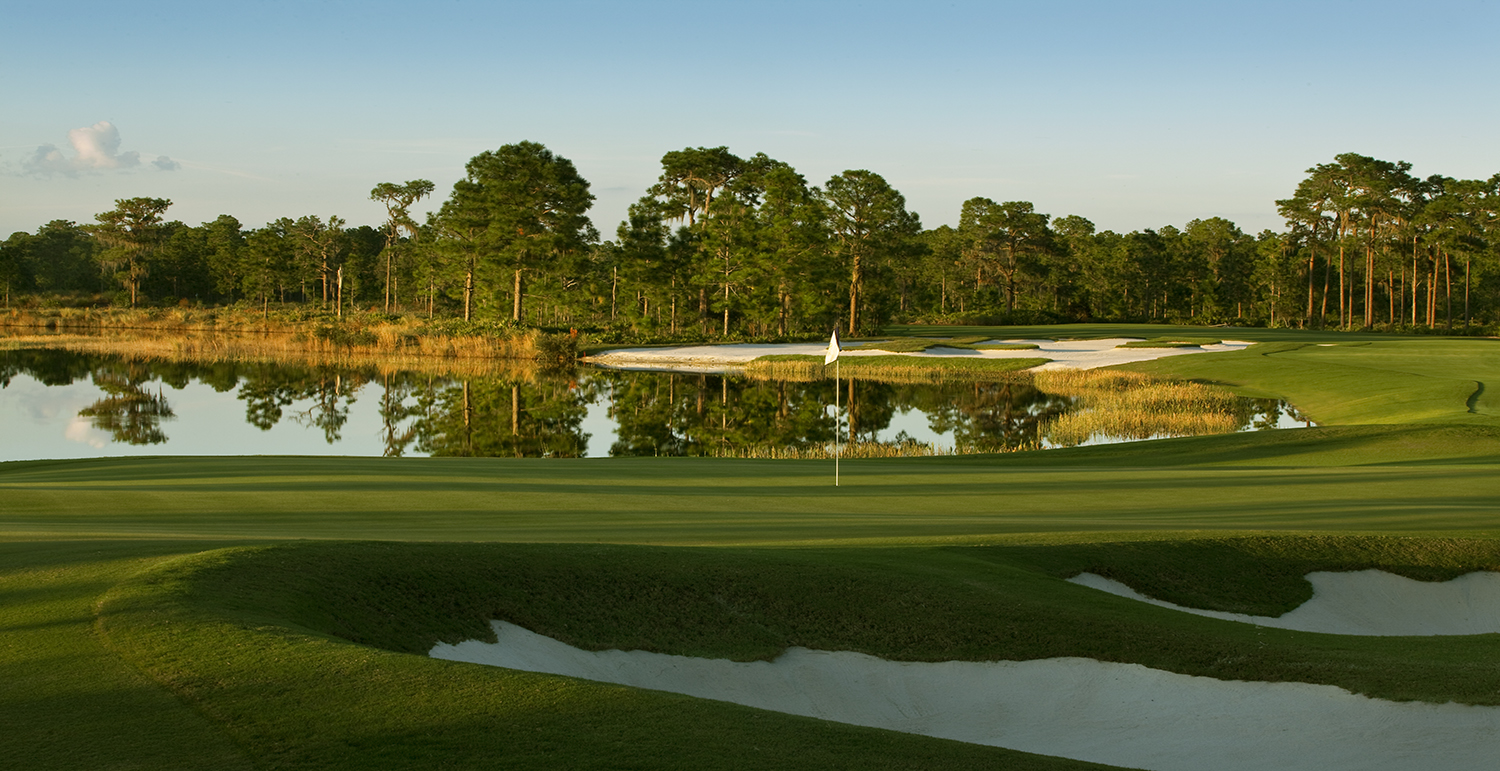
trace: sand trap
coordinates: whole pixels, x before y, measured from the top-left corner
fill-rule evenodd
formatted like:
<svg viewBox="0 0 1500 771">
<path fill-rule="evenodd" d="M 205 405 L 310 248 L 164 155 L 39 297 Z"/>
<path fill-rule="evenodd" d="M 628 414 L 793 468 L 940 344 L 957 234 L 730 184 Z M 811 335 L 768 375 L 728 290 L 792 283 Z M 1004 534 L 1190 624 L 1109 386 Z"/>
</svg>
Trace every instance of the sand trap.
<svg viewBox="0 0 1500 771">
<path fill-rule="evenodd" d="M 1022 358 L 1047 358 L 1053 361 L 1036 369 L 1087 369 L 1181 355 L 1242 350 L 1254 343 L 1239 341 L 1224 341 L 1220 344 L 1182 348 L 1142 349 L 1120 349 L 1120 345 L 1140 338 L 1110 338 L 1101 340 L 1059 341 L 1036 339 L 1007 339 L 994 342 L 1038 344 L 1039 348 L 1034 350 L 990 350 L 982 351 L 951 348 L 935 348 L 915 353 L 896 353 L 874 350 L 845 350 L 840 357 L 896 355 L 919 357 Z M 763 355 L 784 354 L 822 355 L 826 350 L 825 343 L 798 343 L 794 344 L 741 344 L 625 349 L 614 350 L 586 358 L 588 362 L 606 367 L 684 371 L 721 371 L 745 364 Z"/>
<path fill-rule="evenodd" d="M 1307 575 L 1315 590 L 1312 599 L 1280 617 L 1255 616 L 1189 608 L 1143 596 L 1122 583 L 1090 573 L 1081 574 L 1068 581 L 1131 599 L 1198 615 L 1283 629 L 1334 634 L 1380 636 L 1429 635 L 1468 635 L 1500 632 L 1500 572 L 1474 572 L 1446 582 L 1423 582 L 1376 570 L 1347 572 L 1315 572 Z"/>
<path fill-rule="evenodd" d="M 1360 770 L 1492 769 L 1500 752 L 1500 708 L 1389 702 L 1358 696 L 1336 687 L 1291 683 L 1230 682 L 1074 657 L 1022 662 L 892 662 L 857 653 L 791 649 L 772 662 L 743 663 L 638 652 L 585 652 L 504 622 L 495 621 L 498 643 L 467 642 L 434 646 L 431 656 L 674 692 L 811 717 L 1116 765 L 1168 771 L 1279 769 Z"/>
</svg>

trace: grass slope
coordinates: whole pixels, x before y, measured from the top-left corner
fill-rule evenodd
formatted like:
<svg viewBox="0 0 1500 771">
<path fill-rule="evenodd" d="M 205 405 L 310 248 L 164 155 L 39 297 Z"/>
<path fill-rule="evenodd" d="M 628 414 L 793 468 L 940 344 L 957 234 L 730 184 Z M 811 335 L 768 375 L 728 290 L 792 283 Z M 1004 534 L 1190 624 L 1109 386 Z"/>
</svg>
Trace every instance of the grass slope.
<svg viewBox="0 0 1500 771">
<path fill-rule="evenodd" d="M 99 627 L 121 655 L 212 718 L 257 764 L 303 768 L 507 764 L 577 768 L 915 768 L 928 767 L 1085 768 L 1082 764 L 772 714 L 724 704 L 563 678 L 434 661 L 422 655 L 436 642 L 491 638 L 485 619 L 503 618 L 575 645 L 751 660 L 772 658 L 789 646 L 858 651 L 898 660 L 1014 660 L 1080 655 L 1226 679 L 1327 683 L 1384 698 L 1500 704 L 1500 670 L 1490 637 L 1350 638 L 1258 628 L 1156 608 L 1062 582 L 1083 569 L 1111 575 L 1175 600 L 1240 612 L 1278 613 L 1308 598 L 1307 570 L 1379 567 L 1430 580 L 1500 566 L 1497 541 L 1334 537 L 1031 543 L 984 547 L 849 549 L 660 548 L 633 546 L 323 542 L 209 551 L 162 564 L 120 584 L 101 600 Z"/>
</svg>

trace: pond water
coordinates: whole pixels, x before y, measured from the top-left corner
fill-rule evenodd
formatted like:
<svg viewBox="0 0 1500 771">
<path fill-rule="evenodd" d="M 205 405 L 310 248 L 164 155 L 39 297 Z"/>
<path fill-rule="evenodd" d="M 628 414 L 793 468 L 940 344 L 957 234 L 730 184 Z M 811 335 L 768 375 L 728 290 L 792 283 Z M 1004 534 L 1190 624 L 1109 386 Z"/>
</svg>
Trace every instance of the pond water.
<svg viewBox="0 0 1500 771">
<path fill-rule="evenodd" d="M 670 455 L 806 456 L 828 450 L 835 439 L 834 383 L 755 380 L 733 375 L 580 369 L 572 373 L 476 378 L 366 369 L 230 363 L 200 364 L 132 361 L 120 357 L 31 349 L 0 352 L 0 460 L 140 455 L 294 455 L 588 457 Z M 840 385 L 841 433 L 872 455 L 924 451 L 991 452 L 1059 444 L 1048 439 L 1048 425 L 1078 407 L 1077 400 L 1014 381 L 906 385 L 846 380 Z M 1277 400 L 1234 399 L 1229 431 L 1307 426 L 1293 408 Z M 1095 436 L 1082 443 L 1120 441 L 1121 437 Z"/>
</svg>

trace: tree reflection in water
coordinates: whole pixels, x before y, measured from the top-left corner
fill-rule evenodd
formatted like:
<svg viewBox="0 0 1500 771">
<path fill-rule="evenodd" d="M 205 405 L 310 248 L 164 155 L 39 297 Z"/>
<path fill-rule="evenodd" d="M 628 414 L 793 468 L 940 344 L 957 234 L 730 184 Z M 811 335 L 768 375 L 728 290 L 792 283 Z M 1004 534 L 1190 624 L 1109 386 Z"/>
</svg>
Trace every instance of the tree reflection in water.
<svg viewBox="0 0 1500 771">
<path fill-rule="evenodd" d="M 78 412 L 79 416 L 89 418 L 92 425 L 97 429 L 109 432 L 113 441 L 135 445 L 160 444 L 166 442 L 168 437 L 161 427 L 161 421 L 176 418 L 158 385 L 156 394 L 149 393 L 141 386 L 153 378 L 135 367 L 125 367 L 122 372 L 118 369 L 101 368 L 92 372 L 92 383 L 106 393 L 105 397 Z"/>
<path fill-rule="evenodd" d="M 557 374 L 528 371 L 493 377 L 461 378 L 424 373 L 289 365 L 230 363 L 195 364 L 128 361 L 120 358 L 44 350 L 0 351 L 0 388 L 21 373 L 49 386 L 90 380 L 108 395 L 78 413 L 122 443 L 156 444 L 168 441 L 160 423 L 175 416 L 161 385 L 181 389 L 194 380 L 243 402 L 245 421 L 263 431 L 288 422 L 318 431 L 327 445 L 341 444 L 359 394 L 368 386 L 379 390 L 373 406 L 364 408 L 380 422 L 379 435 L 350 452 L 394 456 L 413 454 L 476 457 L 581 457 L 588 453 L 589 438 L 583 426 L 590 404 L 605 406 L 617 434 L 607 453 L 614 456 L 766 456 L 785 451 L 829 448 L 835 440 L 835 420 L 825 408 L 834 402 L 834 383 L 754 380 L 736 376 L 588 370 Z M 903 412 L 920 411 L 932 433 L 947 436 L 958 452 L 996 452 L 1044 446 L 1047 425 L 1075 407 L 1072 398 L 1039 390 L 1025 378 L 999 381 L 944 384 L 898 384 L 847 379 L 837 385 L 845 412 L 846 441 L 902 447 L 913 441 L 903 433 L 890 438 L 892 425 Z M 1274 427 L 1289 407 L 1273 400 L 1238 400 L 1233 421 L 1242 430 Z"/>
</svg>

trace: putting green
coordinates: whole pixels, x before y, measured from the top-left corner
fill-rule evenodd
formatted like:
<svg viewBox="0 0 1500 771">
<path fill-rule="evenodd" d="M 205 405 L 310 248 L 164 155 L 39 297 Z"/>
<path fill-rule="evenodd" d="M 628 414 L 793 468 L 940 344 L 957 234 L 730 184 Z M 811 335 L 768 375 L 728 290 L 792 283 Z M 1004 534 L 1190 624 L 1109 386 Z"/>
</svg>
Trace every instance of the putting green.
<svg viewBox="0 0 1500 771">
<path fill-rule="evenodd" d="M 743 767 L 954 767 L 1087 768 L 1084 764 L 812 721 L 649 692 L 431 661 L 410 651 L 434 634 L 465 634 L 498 609 L 570 643 L 756 657 L 790 643 L 841 646 L 899 657 L 1075 654 L 1227 676 L 1320 681 L 1389 697 L 1495 703 L 1500 684 L 1489 637 L 1326 643 L 1292 631 L 1247 638 L 1212 619 L 1172 620 L 1114 597 L 1083 597 L 1061 578 L 1090 569 L 1179 604 L 1272 614 L 1301 602 L 1307 570 L 1382 567 L 1432 579 L 1500 566 L 1494 547 L 1500 432 L 1494 398 L 1496 341 L 1113 326 L 1047 330 L 1154 337 L 1175 333 L 1270 340 L 1245 352 L 1169 358 L 1128 368 L 1229 384 L 1242 392 L 1286 397 L 1325 427 L 1010 455 L 846 462 L 837 489 L 828 463 L 697 459 L 534 460 L 323 458 L 141 458 L 0 463 L 0 670 L 9 686 L 0 698 L 0 754 L 27 768 L 416 767 L 493 763 L 514 767 L 689 768 L 742 759 Z M 511 599 L 474 590 L 497 575 L 484 566 L 530 571 Z M 1023 338 L 1040 330 L 964 330 L 960 333 Z M 572 546 L 452 544 L 446 542 L 568 543 Z M 972 607 L 1005 623 L 986 628 Z"/>
</svg>

